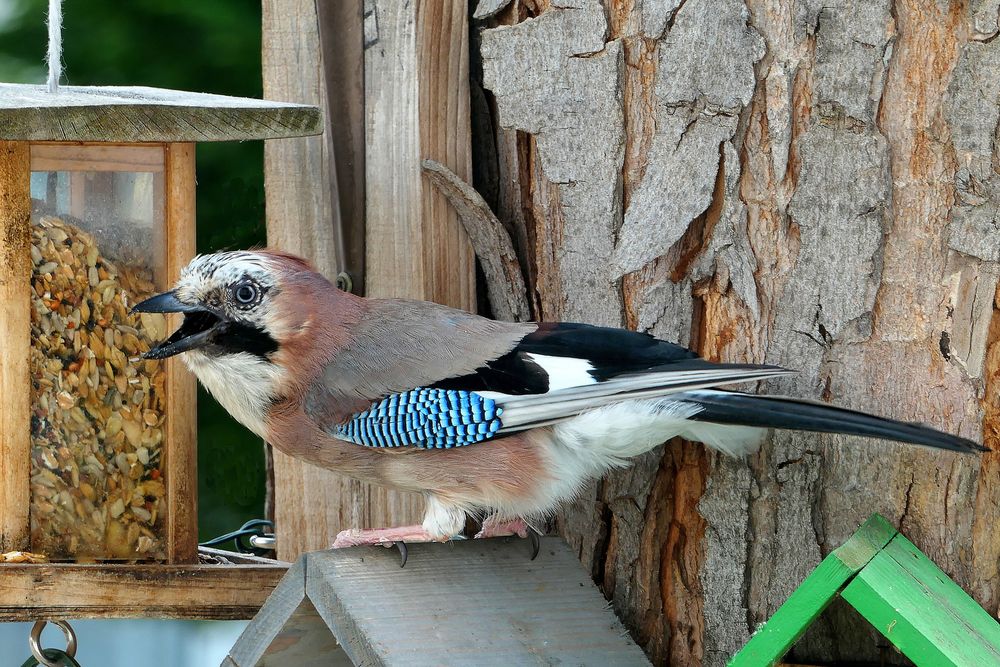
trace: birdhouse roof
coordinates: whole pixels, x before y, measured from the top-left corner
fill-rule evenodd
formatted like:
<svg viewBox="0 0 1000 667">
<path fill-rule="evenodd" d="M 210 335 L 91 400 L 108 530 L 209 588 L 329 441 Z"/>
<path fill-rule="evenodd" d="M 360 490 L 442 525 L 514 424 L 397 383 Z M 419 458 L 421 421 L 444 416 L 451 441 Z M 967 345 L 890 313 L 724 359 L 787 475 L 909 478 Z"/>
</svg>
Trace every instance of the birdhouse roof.
<svg viewBox="0 0 1000 667">
<path fill-rule="evenodd" d="M 572 551 L 562 538 L 543 537 L 538 558 L 529 561 L 529 546 L 519 540 L 472 540 L 443 544 L 411 544 L 405 568 L 401 568 L 397 550 L 363 547 L 307 553 L 292 566 L 223 662 L 223 667 L 252 667 L 259 664 L 414 665 L 482 664 L 501 665 L 539 664 L 645 666 L 650 663 L 623 627 Z"/>
<path fill-rule="evenodd" d="M 196 142 L 285 138 L 318 134 L 322 132 L 321 111 L 314 106 L 146 87 L 100 87 L 66 86 L 51 94 L 44 85 L 0 84 L 0 140 L 132 142 Z"/>
<path fill-rule="evenodd" d="M 749 667 L 776 664 L 836 597 L 842 598 L 916 664 L 950 666 L 1000 664 L 1000 624 L 882 516 L 874 513 L 848 541 L 828 555 L 730 661 L 727 667 Z"/>
</svg>

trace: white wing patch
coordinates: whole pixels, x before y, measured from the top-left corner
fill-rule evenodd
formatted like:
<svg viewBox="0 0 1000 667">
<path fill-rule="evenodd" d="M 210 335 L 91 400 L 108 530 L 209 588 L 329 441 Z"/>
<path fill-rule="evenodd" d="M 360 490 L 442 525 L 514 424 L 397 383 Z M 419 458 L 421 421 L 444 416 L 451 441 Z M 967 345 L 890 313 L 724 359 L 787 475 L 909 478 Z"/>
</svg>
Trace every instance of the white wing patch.
<svg viewBox="0 0 1000 667">
<path fill-rule="evenodd" d="M 528 357 L 545 371 L 549 379 L 548 392 L 574 387 L 595 384 L 597 380 L 588 372 L 595 369 L 588 360 L 571 357 L 550 356 L 533 353 L 525 353 Z"/>
</svg>

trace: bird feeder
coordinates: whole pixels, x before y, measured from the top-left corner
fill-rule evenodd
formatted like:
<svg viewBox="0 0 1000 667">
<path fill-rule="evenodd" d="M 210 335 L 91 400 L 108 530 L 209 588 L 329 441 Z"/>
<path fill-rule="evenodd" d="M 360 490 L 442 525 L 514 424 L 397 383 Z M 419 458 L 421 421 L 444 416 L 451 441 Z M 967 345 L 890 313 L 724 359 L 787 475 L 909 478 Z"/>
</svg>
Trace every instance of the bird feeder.
<svg viewBox="0 0 1000 667">
<path fill-rule="evenodd" d="M 320 113 L 316 107 L 149 88 L 63 87 L 51 94 L 43 86 L 0 84 L 0 332 L 0 548 L 0 552 L 25 551 L 44 555 L 50 562 L 108 567 L 198 566 L 195 381 L 178 360 L 145 361 L 140 356 L 178 324 L 169 316 L 131 313 L 131 307 L 147 296 L 168 289 L 195 252 L 195 146 L 196 142 L 296 137 L 320 133 Z M 0 581 L 11 582 L 9 569 L 0 569 Z M 59 572 L 59 565 L 37 565 L 47 572 Z"/>
</svg>

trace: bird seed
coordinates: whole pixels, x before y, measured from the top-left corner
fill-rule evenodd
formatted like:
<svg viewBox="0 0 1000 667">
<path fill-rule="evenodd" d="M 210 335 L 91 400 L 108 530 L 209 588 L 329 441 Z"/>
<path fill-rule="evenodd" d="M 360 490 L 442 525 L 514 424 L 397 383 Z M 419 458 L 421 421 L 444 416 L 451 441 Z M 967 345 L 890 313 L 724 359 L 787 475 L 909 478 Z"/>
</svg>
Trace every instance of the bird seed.
<svg viewBox="0 0 1000 667">
<path fill-rule="evenodd" d="M 92 234 L 60 218 L 42 215 L 32 219 L 31 338 L 32 417 L 31 422 L 31 550 L 52 560 L 164 560 L 165 487 L 162 473 L 166 376 L 161 362 L 140 360 L 140 355 L 167 335 L 165 316 L 158 314 L 129 314 L 130 307 L 156 291 L 149 268 L 115 263 L 103 256 Z"/>
</svg>

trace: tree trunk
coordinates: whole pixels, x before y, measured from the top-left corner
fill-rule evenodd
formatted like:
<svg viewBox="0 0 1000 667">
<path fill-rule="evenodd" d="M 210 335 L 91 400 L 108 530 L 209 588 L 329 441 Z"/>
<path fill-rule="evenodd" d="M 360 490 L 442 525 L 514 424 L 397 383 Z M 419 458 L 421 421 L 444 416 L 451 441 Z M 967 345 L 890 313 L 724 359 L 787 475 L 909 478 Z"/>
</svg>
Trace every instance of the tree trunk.
<svg viewBox="0 0 1000 667">
<path fill-rule="evenodd" d="M 1000 129 L 998 0 L 747 0 L 516 0 L 479 25 L 478 48 L 485 91 L 473 120 L 478 185 L 516 240 L 538 318 L 626 326 L 689 345 L 710 359 L 775 363 L 800 370 L 797 376 L 761 388 L 926 423 L 999 446 L 1000 318 L 994 318 L 1000 254 Z M 746 462 L 724 459 L 695 444 L 674 440 L 594 485 L 560 515 L 560 527 L 637 639 L 657 664 L 722 665 L 818 563 L 875 510 L 889 518 L 992 614 L 999 608 L 1000 536 L 992 526 L 1000 496 L 996 455 L 965 456 L 857 438 L 780 431 Z M 845 606 L 833 606 L 794 648 L 795 660 L 876 660 L 875 632 Z M 479 15 L 506 3 L 483 0 Z"/>
</svg>

